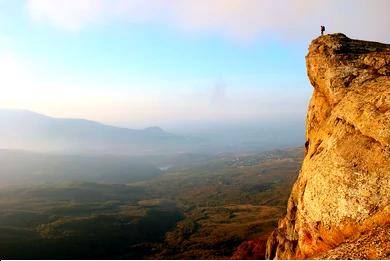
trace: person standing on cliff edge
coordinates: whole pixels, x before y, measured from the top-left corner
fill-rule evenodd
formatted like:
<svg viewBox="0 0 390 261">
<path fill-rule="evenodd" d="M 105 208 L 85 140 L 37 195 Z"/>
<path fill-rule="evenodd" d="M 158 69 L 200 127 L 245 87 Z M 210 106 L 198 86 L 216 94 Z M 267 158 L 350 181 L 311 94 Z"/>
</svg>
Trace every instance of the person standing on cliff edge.
<svg viewBox="0 0 390 261">
<path fill-rule="evenodd" d="M 321 35 L 323 35 L 325 30 L 325 26 L 321 25 Z"/>
</svg>

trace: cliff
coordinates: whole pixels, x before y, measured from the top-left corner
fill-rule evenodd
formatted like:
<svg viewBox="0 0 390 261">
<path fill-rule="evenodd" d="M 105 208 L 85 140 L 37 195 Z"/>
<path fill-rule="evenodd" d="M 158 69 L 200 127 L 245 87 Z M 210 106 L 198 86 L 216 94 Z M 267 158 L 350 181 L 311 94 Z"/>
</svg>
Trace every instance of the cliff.
<svg viewBox="0 0 390 261">
<path fill-rule="evenodd" d="M 305 156 L 299 176 L 293 187 L 287 208 L 287 215 L 279 221 L 278 227 L 268 239 L 266 258 L 271 259 L 322 258 L 343 258 L 354 257 L 351 247 L 359 247 L 356 251 L 363 252 L 361 258 L 390 258 L 390 95 L 390 45 L 350 39 L 342 34 L 320 36 L 312 42 L 306 57 L 307 73 L 314 90 L 308 109 L 306 124 Z"/>
</svg>

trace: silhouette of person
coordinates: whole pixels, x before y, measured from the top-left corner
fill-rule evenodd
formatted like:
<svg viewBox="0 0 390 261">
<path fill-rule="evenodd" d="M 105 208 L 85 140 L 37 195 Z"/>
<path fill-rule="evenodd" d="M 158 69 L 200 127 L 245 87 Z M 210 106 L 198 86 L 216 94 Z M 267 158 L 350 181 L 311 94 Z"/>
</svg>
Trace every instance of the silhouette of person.
<svg viewBox="0 0 390 261">
<path fill-rule="evenodd" d="M 323 35 L 325 30 L 325 26 L 321 25 L 321 35 Z"/>
</svg>

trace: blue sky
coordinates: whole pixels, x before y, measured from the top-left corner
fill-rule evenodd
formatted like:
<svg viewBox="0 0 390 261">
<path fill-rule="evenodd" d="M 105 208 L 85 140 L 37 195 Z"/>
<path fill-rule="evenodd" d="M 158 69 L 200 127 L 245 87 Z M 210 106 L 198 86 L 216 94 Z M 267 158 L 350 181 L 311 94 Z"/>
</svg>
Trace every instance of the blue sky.
<svg viewBox="0 0 390 261">
<path fill-rule="evenodd" d="M 332 0 L 325 8 L 306 0 L 280 1 L 225 0 L 197 1 L 157 0 L 152 2 L 136 0 L 86 0 L 78 1 L 48 0 L 12 1 L 0 0 L 0 69 L 5 76 L 0 81 L 1 107 L 27 109 L 57 117 L 85 118 L 127 127 L 140 128 L 155 125 L 170 129 L 179 129 L 185 126 L 199 127 L 210 124 L 235 124 L 266 121 L 271 119 L 304 121 L 308 101 L 312 90 L 306 78 L 304 57 L 310 40 L 318 34 L 319 25 L 324 21 L 332 29 L 349 30 L 353 36 L 385 41 L 389 36 L 385 24 L 389 25 L 389 19 L 385 12 L 389 6 L 387 1 L 359 1 L 361 7 L 353 8 L 348 15 L 340 11 L 343 6 Z M 355 15 L 364 13 L 372 19 L 369 24 L 355 28 Z"/>
</svg>

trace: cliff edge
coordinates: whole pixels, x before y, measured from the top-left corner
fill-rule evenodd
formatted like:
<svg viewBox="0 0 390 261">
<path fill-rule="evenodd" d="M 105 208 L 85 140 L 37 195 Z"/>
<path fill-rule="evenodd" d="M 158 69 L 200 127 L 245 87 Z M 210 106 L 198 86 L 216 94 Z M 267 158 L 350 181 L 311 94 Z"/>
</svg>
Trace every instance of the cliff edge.
<svg viewBox="0 0 390 261">
<path fill-rule="evenodd" d="M 288 204 L 286 216 L 279 221 L 278 227 L 268 239 L 266 258 L 271 259 L 336 258 L 347 258 L 354 255 L 348 245 L 360 247 L 354 251 L 365 251 L 360 258 L 390 259 L 390 78 L 390 45 L 350 39 L 343 34 L 323 35 L 311 42 L 306 59 L 308 77 L 314 89 L 307 113 L 306 130 L 305 156 L 298 179 L 293 187 Z"/>
</svg>

